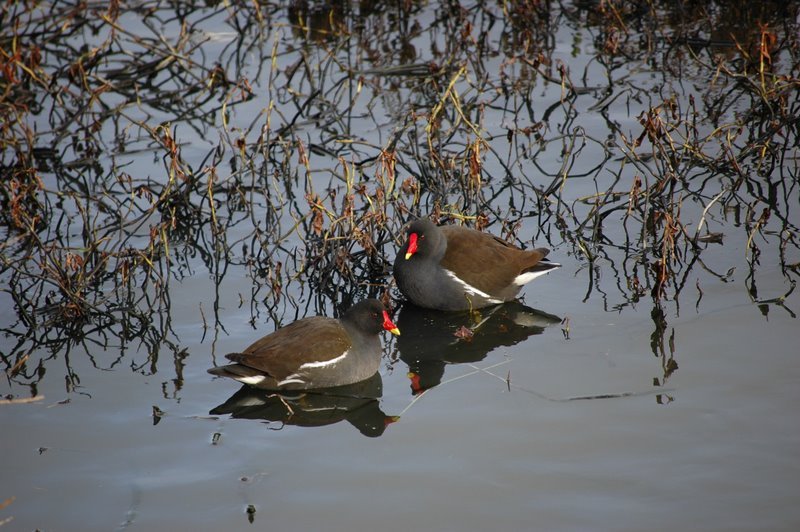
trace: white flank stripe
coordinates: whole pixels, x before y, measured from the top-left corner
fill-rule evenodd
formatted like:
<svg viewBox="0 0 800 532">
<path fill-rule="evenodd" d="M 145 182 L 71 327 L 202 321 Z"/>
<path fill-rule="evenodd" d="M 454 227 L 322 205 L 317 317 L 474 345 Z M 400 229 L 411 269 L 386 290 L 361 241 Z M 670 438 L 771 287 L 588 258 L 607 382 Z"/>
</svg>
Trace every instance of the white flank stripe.
<svg viewBox="0 0 800 532">
<path fill-rule="evenodd" d="M 296 383 L 303 384 L 306 382 L 297 374 L 292 374 L 283 380 L 279 382 L 277 382 L 277 385 L 280 386 L 291 383 Z"/>
<path fill-rule="evenodd" d="M 467 295 L 476 296 L 476 295 L 482 297 L 486 299 L 491 303 L 502 303 L 502 300 L 496 298 L 476 288 L 462 280 L 451 271 L 445 269 L 445 273 L 451 278 L 461 285 L 464 289 Z"/>
<path fill-rule="evenodd" d="M 349 351 L 346 351 L 337 357 L 326 361 L 310 362 L 302 364 L 299 369 L 301 370 L 307 368 L 320 368 L 336 364 L 341 361 L 347 356 Z"/>
</svg>

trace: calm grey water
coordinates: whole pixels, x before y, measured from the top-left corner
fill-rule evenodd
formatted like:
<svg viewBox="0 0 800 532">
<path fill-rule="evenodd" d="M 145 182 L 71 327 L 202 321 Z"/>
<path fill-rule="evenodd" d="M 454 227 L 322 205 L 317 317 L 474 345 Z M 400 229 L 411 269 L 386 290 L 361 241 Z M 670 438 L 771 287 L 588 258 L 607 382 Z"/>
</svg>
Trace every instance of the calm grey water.
<svg viewBox="0 0 800 532">
<path fill-rule="evenodd" d="M 798 295 L 791 293 L 784 306 L 754 302 L 746 233 L 716 207 L 711 214 L 726 239 L 703 252 L 703 266 L 692 269 L 679 298 L 662 302 L 664 357 L 656 356 L 652 345 L 658 310 L 648 295 L 635 304 L 621 299 L 615 288 L 627 278 L 612 261 L 597 261 L 594 274 L 556 230 L 551 235 L 552 258 L 564 267 L 524 288 L 522 305 L 480 313 L 486 320 L 470 342 L 459 344 L 450 333 L 468 317 L 427 316 L 402 307 L 397 318 L 404 336 L 387 338 L 380 378 L 361 391 L 378 399 L 335 403 L 313 398 L 299 399 L 296 409 L 308 409 L 305 427 L 272 420 L 266 408 L 240 417 L 212 412 L 239 391 L 239 384 L 207 375 L 206 368 L 276 327 L 264 312 L 250 325 L 252 280 L 242 268 L 231 270 L 218 289 L 198 258 L 192 264 L 196 274 L 171 281 L 171 326 L 186 355 L 178 365 L 166 348 L 154 372 L 144 347 L 133 346 L 123 353 L 113 337 L 106 347 L 90 343 L 50 357 L 34 403 L 0 405 L 0 501 L 15 498 L 0 511 L 0 530 L 445 530 L 796 530 L 800 525 L 800 385 Z M 755 276 L 759 302 L 779 297 L 791 288 L 779 263 L 780 230 L 756 236 L 763 250 Z M 588 64 L 589 86 L 605 82 L 593 77 L 590 31 L 564 27 L 556 32 L 556 56 L 572 62 L 573 72 Z M 605 122 L 587 111 L 595 100 L 578 105 L 587 134 L 603 140 L 609 133 Z M 575 201 L 596 193 L 595 181 L 575 179 L 564 188 L 563 201 Z M 207 150 L 201 137 L 185 132 L 186 155 L 201 160 Z M 625 128 L 637 128 L 636 115 L 621 102 L 609 111 Z M 537 163 L 551 170 L 561 166 L 560 154 L 552 148 L 537 155 Z M 16 315 L 8 294 L 2 293 L 0 323 L 14 323 Z M 513 119 L 506 112 L 486 109 L 487 128 Z M 527 218 L 518 233 L 527 242 L 539 233 L 534 219 Z M 26 388 L 4 379 L 0 393 L 24 397 Z M 572 171 L 577 174 L 596 163 L 589 147 Z M 684 217 L 696 225 L 704 206 L 686 203 Z M 621 226 L 610 222 L 605 234 L 615 243 L 625 240 Z M 218 300 L 220 328 L 202 326 Z M 152 166 L 153 155 L 131 156 L 134 169 Z M 376 144 L 383 144 L 392 124 L 379 132 L 363 132 Z M 75 388 L 65 386 L 67 368 L 80 379 Z M 797 249 L 789 246 L 787 262 L 798 262 Z M 0 338 L 0 351 L 12 350 L 10 338 Z M 316 159 L 316 165 L 335 166 L 336 160 Z M 586 42 L 575 55 L 576 34 Z M 154 424 L 153 406 L 164 412 Z M 311 297 L 295 285 L 298 299 Z M 428 390 L 414 394 L 417 381 Z M 495 201 L 508 201 L 508 190 Z"/>
<path fill-rule="evenodd" d="M 573 280 L 575 265 L 568 265 L 526 291 L 526 302 L 571 317 L 569 341 L 556 325 L 511 347 L 498 347 L 477 363 L 447 366 L 444 382 L 413 402 L 403 361 L 384 365 L 382 411 L 403 416 L 378 438 L 367 438 L 346 421 L 316 428 L 287 426 L 227 418 L 207 419 L 208 410 L 225 401 L 239 386 L 206 375 L 210 349 L 192 315 L 192 291 L 178 285 L 176 299 L 185 305 L 181 333 L 189 347 L 183 387 L 175 400 L 164 400 L 165 375 L 145 376 L 123 368 L 109 372 L 96 371 L 83 356 L 73 356 L 85 395 L 71 393 L 69 405 L 60 380 L 46 380 L 41 403 L 3 407 L 3 486 L 16 500 L 4 513 L 15 515 L 10 530 L 111 529 L 129 522 L 132 529 L 250 529 L 244 508 L 256 505 L 255 525 L 263 529 L 302 530 L 375 530 L 598 529 L 789 530 L 800 521 L 798 459 L 800 433 L 795 408 L 798 398 L 797 325 L 787 312 L 775 312 L 765 320 L 748 299 L 740 281 L 708 286 L 700 309 L 672 318 L 680 367 L 662 392 L 672 400 L 659 405 L 651 380 L 661 374 L 660 362 L 649 352 L 650 319 L 646 312 L 605 313 L 595 305 L 579 303 L 584 288 Z M 217 342 L 221 351 L 233 350 L 251 337 L 242 330 Z M 564 402 L 569 397 L 626 392 L 643 393 L 635 397 Z M 246 321 L 246 313 L 232 309 L 225 312 L 227 322 Z M 150 406 L 157 405 L 167 413 L 154 427 Z M 507 389 L 507 375 L 523 389 Z"/>
</svg>

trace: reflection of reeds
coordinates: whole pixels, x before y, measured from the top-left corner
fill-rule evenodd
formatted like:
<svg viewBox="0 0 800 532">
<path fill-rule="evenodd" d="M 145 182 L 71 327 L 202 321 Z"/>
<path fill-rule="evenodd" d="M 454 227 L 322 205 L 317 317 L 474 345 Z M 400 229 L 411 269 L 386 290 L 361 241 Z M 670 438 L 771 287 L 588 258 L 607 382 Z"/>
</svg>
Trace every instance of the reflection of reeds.
<svg viewBox="0 0 800 532">
<path fill-rule="evenodd" d="M 42 358 L 27 355 L 44 346 L 49 356 L 91 339 L 100 344 L 115 336 L 124 344 L 142 342 L 148 354 L 134 366 L 156 372 L 159 346 L 167 345 L 179 368 L 182 352 L 170 328 L 170 283 L 205 267 L 218 290 L 226 276 L 247 275 L 253 281 L 248 303 L 253 321 L 264 311 L 277 323 L 288 313 L 329 313 L 367 295 L 387 295 L 386 278 L 405 222 L 418 215 L 485 228 L 523 245 L 521 238 L 563 242 L 584 266 L 588 298 L 599 297 L 610 312 L 651 300 L 655 333 L 651 349 L 661 358 L 666 379 L 674 353 L 664 305 L 677 301 L 687 283 L 702 295 L 701 284 L 690 280 L 698 266 L 725 282 L 732 274 L 711 271 L 702 256 L 736 230 L 746 243 L 747 285 L 754 303 L 785 308 L 797 280 L 798 225 L 789 214 L 798 197 L 797 141 L 799 120 L 796 5 L 736 3 L 725 11 L 677 9 L 671 2 L 630 3 L 609 0 L 594 9 L 584 4 L 557 6 L 544 2 L 477 3 L 468 7 L 403 3 L 395 7 L 338 4 L 326 10 L 296 2 L 285 12 L 253 2 L 198 8 L 166 4 L 142 10 L 114 3 L 106 10 L 91 11 L 87 4 L 63 2 L 49 8 L 9 2 L 0 11 L 6 34 L 0 38 L 0 222 L 7 237 L 1 246 L 3 290 L 14 303 L 19 322 L 2 325 L 18 344 L 2 360 L 21 382 L 35 382 L 43 372 Z M 781 297 L 760 298 L 755 287 L 762 254 L 775 253 L 788 287 Z M 567 22 L 594 40 L 574 43 L 574 63 L 555 53 L 556 31 Z M 221 328 L 217 304 L 214 310 L 205 325 Z M 724 28 L 701 40 L 695 36 L 705 27 Z"/>
</svg>

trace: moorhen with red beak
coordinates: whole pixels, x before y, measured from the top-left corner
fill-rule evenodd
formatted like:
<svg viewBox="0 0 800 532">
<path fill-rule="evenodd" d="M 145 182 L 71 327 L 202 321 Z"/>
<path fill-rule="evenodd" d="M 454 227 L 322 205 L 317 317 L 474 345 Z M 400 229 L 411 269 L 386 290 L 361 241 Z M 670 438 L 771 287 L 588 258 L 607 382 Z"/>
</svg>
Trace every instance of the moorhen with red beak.
<svg viewBox="0 0 800 532">
<path fill-rule="evenodd" d="M 394 265 L 393 272 L 398 287 L 405 297 L 420 307 L 448 311 L 469 310 L 498 304 L 515 299 L 524 284 L 561 266 L 546 259 L 549 250 L 545 248 L 522 250 L 492 235 L 461 226 L 438 226 L 426 218 L 412 222 L 407 229 L 407 240 L 399 250 Z"/>
<path fill-rule="evenodd" d="M 228 377 L 259 388 L 277 390 L 303 390 L 347 385 L 362 381 L 374 375 L 379 369 L 382 351 L 379 334 L 383 329 L 399 336 L 399 331 L 381 302 L 375 299 L 367 299 L 353 306 L 339 319 L 317 316 L 300 319 L 260 339 L 241 352 L 226 355 L 234 364 L 212 368 L 207 371 L 214 375 Z"/>
</svg>

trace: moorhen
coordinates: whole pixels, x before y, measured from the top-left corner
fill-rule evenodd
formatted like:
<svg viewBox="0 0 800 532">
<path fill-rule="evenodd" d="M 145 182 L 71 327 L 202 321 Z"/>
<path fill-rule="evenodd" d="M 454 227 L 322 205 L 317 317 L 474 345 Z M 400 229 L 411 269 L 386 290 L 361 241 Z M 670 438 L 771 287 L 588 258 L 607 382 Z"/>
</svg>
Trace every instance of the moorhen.
<svg viewBox="0 0 800 532">
<path fill-rule="evenodd" d="M 561 265 L 545 259 L 550 250 L 544 248 L 522 250 L 492 235 L 468 228 L 454 225 L 438 226 L 426 219 L 420 219 L 411 223 L 406 230 L 408 238 L 398 252 L 394 265 L 393 271 L 398 287 L 405 297 L 420 307 L 449 311 L 467 310 L 495 305 L 515 298 L 523 285 Z"/>
<path fill-rule="evenodd" d="M 207 371 L 214 375 L 228 377 L 259 388 L 277 390 L 302 390 L 333 387 L 356 383 L 374 375 L 379 369 L 382 350 L 379 335 L 382 330 L 387 330 L 396 335 L 400 334 L 382 303 L 375 299 L 367 299 L 353 306 L 339 319 L 317 316 L 300 319 L 260 339 L 241 352 L 225 355 L 233 364 L 211 368 Z"/>
</svg>

